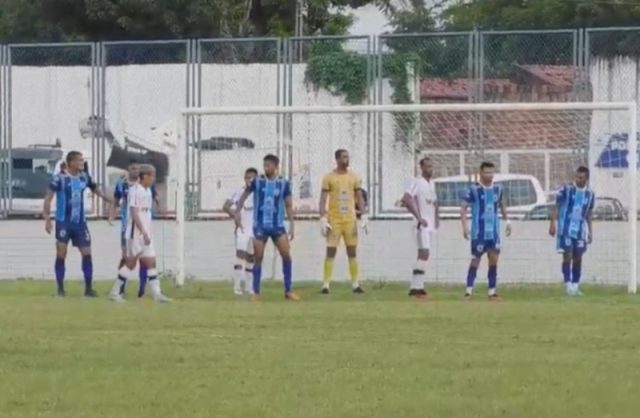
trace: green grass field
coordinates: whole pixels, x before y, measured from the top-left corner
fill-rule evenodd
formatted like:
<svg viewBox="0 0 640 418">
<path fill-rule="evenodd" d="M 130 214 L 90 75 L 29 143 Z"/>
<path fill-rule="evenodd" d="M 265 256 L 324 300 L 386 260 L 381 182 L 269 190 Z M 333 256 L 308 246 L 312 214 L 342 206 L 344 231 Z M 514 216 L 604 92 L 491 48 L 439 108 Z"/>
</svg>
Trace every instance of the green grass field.
<svg viewBox="0 0 640 418">
<path fill-rule="evenodd" d="M 368 283 L 366 296 L 351 295 L 346 284 L 334 284 L 334 293 L 328 297 L 317 294 L 317 286 L 298 286 L 303 302 L 293 303 L 282 301 L 279 284 L 267 284 L 263 302 L 253 303 L 232 297 L 229 284 L 190 284 L 188 288 L 167 292 L 177 299 L 172 305 L 156 305 L 148 299 L 115 306 L 104 298 L 90 301 L 80 297 L 80 284 L 70 284 L 67 299 L 52 298 L 53 284 L 38 282 L 0 282 L 0 418 L 53 417 L 441 417 L 637 417 L 640 413 L 640 298 L 625 294 L 623 289 L 586 288 L 587 295 L 579 300 L 565 298 L 559 288 L 503 288 L 503 303 L 487 303 L 480 288 L 475 301 L 466 303 L 460 300 L 460 288 L 432 288 L 433 300 L 425 303 L 407 299 L 404 286 Z M 99 287 L 104 295 L 109 283 Z"/>
</svg>

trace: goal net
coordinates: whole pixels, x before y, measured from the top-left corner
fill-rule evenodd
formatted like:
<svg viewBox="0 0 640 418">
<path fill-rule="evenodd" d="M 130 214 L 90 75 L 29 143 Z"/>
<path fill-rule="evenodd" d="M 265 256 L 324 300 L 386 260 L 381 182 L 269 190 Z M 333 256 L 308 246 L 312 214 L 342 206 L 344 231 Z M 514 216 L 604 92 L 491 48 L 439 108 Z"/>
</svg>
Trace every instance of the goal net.
<svg viewBox="0 0 640 418">
<path fill-rule="evenodd" d="M 234 254 L 232 222 L 212 222 L 208 219 L 222 216 L 220 211 L 226 198 L 243 185 L 243 172 L 249 167 L 262 168 L 262 157 L 268 153 L 280 156 L 280 174 L 292 180 L 295 211 L 300 218 L 312 218 L 316 215 L 322 177 L 335 167 L 334 150 L 349 150 L 351 169 L 361 178 L 363 189 L 367 192 L 369 213 L 376 219 L 368 236 L 361 235 L 360 262 L 364 279 L 407 280 L 416 253 L 413 224 L 405 209 L 398 205 L 407 181 L 418 173 L 417 161 L 428 156 L 435 166 L 433 175 L 440 208 L 440 226 L 434 241 L 427 276 L 430 282 L 463 283 L 470 255 L 470 244 L 462 237 L 459 212 L 462 197 L 477 177 L 480 163 L 487 160 L 497 166 L 494 181 L 501 184 L 513 229 L 512 237 L 504 238 L 498 277 L 502 283 L 561 283 L 562 277 L 555 239 L 549 236 L 549 216 L 557 187 L 573 181 L 578 166 L 590 168 L 589 185 L 597 197 L 593 214 L 593 241 L 584 257 L 583 282 L 624 285 L 635 293 L 637 270 L 637 136 L 635 103 L 517 103 L 513 104 L 446 104 L 296 107 L 195 108 L 183 111 L 177 131 L 177 241 L 176 268 L 178 285 L 189 275 L 199 278 L 229 278 Z M 321 277 L 324 246 L 317 222 L 299 220 L 293 245 L 295 279 L 312 281 Z M 346 262 L 339 257 L 336 266 L 337 277 L 346 277 Z M 270 261 L 265 268 L 277 279 L 279 263 Z"/>
</svg>

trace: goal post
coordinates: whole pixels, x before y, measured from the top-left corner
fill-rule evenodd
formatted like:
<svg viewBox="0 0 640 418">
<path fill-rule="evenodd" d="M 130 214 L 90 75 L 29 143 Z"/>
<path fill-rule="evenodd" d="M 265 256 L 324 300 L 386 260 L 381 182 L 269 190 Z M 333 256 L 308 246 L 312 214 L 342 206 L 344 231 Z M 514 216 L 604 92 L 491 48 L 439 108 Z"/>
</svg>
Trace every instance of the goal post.
<svg viewBox="0 0 640 418">
<path fill-rule="evenodd" d="M 637 291 L 638 146 L 637 141 L 637 106 L 635 102 L 556 102 L 551 103 L 463 103 L 285 107 L 280 106 L 188 108 L 181 111 L 176 132 L 176 262 L 176 284 L 183 285 L 189 268 L 190 249 L 184 244 L 190 241 L 186 209 L 188 183 L 193 182 L 188 173 L 194 154 L 192 148 L 197 147 L 199 169 L 209 174 L 199 192 L 203 201 L 215 201 L 215 208 L 228 195 L 231 184 L 240 185 L 244 167 L 261 165 L 260 155 L 275 153 L 282 158 L 282 174 L 293 180 L 297 213 L 308 216 L 316 213 L 319 178 L 332 169 L 334 149 L 343 148 L 350 150 L 352 165 L 363 181 L 370 197 L 370 213 L 375 218 L 407 218 L 406 212 L 396 209 L 392 203 L 402 194 L 405 181 L 416 173 L 418 160 L 425 155 L 433 159 L 439 200 L 458 200 L 461 189 L 474 179 L 480 160 L 496 163 L 497 176 L 511 195 L 515 218 L 535 219 L 537 206 L 543 207 L 555 187 L 572 180 L 576 166 L 585 164 L 591 171 L 590 185 L 602 200 L 594 230 L 593 258 L 590 249 L 585 263 L 602 265 L 587 272 L 595 283 L 626 284 L 630 294 Z M 516 236 L 520 229 L 531 232 L 526 237 L 505 242 L 503 277 L 511 271 L 520 272 L 536 260 L 531 252 L 508 249 L 533 245 L 540 250 L 540 262 L 550 264 L 542 275 L 557 278 L 560 270 L 559 259 L 551 257 L 553 241 L 541 231 L 547 224 L 522 222 L 514 227 Z M 434 264 L 443 281 L 450 281 L 459 276 L 457 264 L 463 264 L 457 222 L 439 232 Z M 202 153 L 202 147 L 195 143 L 211 136 L 237 136 L 251 139 L 252 146 L 231 148 L 222 153 Z M 316 277 L 317 268 L 304 265 L 305 277 Z M 197 140 L 191 130 L 194 123 L 203 131 Z M 525 201 L 530 194 L 536 194 L 535 201 Z M 517 258 L 519 264 L 506 261 L 509 257 Z M 295 245 L 306 245 L 299 238 Z M 461 184 L 456 177 L 466 178 Z M 237 176 L 227 183 L 228 176 Z"/>
</svg>

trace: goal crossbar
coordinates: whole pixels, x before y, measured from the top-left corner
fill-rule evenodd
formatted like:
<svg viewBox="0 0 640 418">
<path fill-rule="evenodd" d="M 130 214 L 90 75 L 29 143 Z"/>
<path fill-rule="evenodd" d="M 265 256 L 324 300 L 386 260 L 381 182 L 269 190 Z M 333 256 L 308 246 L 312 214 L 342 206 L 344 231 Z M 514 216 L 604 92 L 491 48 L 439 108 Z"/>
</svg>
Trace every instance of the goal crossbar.
<svg viewBox="0 0 640 418">
<path fill-rule="evenodd" d="M 455 113 L 470 112 L 477 113 L 492 112 L 554 111 L 627 111 L 629 116 L 629 138 L 637 138 L 638 131 L 637 120 L 637 103 L 633 101 L 627 102 L 555 102 L 533 103 L 476 103 L 410 104 L 336 106 L 286 106 L 202 107 L 186 108 L 181 111 L 176 131 L 177 140 L 176 144 L 184 144 L 178 146 L 176 155 L 178 162 L 177 166 L 176 195 L 177 242 L 176 281 L 177 285 L 183 285 L 185 280 L 185 205 L 187 174 L 187 145 L 185 140 L 187 133 L 187 120 L 192 117 L 211 115 L 248 115 L 252 114 L 273 115 L 298 114 L 334 114 L 357 113 L 410 113 L 451 112 Z M 628 209 L 630 227 L 632 232 L 629 236 L 630 263 L 629 268 L 628 291 L 635 294 L 637 290 L 637 224 L 638 174 L 630 175 L 629 190 L 630 204 Z M 636 140 L 628 140 L 628 167 L 638 167 L 638 145 Z"/>
</svg>

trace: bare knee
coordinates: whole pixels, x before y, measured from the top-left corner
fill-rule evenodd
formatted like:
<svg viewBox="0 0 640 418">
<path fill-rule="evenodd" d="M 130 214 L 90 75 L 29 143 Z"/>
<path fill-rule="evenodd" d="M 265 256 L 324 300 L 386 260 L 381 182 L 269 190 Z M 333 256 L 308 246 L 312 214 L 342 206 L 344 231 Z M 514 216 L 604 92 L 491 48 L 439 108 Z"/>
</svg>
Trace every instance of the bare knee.
<svg viewBox="0 0 640 418">
<path fill-rule="evenodd" d="M 428 261 L 429 257 L 430 254 L 428 249 L 422 249 L 418 250 L 418 260 L 427 261 Z"/>
<path fill-rule="evenodd" d="M 335 258 L 335 257 L 337 253 L 337 248 L 335 247 L 327 247 L 326 250 L 326 257 L 329 258 Z"/>
</svg>

